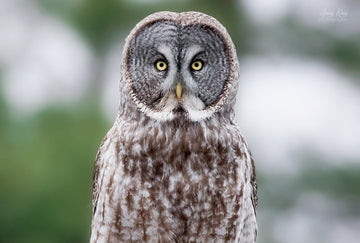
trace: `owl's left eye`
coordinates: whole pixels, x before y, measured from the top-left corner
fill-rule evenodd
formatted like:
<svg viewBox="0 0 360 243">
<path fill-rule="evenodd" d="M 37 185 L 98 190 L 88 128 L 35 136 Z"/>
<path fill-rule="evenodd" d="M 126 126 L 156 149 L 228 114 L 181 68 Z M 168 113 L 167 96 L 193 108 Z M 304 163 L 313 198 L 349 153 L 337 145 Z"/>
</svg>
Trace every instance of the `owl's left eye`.
<svg viewBox="0 0 360 243">
<path fill-rule="evenodd" d="M 192 62 L 191 65 L 191 69 L 195 71 L 199 71 L 201 70 L 203 66 L 203 62 L 200 60 L 196 60 Z"/>
<path fill-rule="evenodd" d="M 167 66 L 167 64 L 164 60 L 160 59 L 162 60 L 158 60 L 155 62 L 155 66 L 158 71 L 162 71 L 166 70 Z"/>
</svg>

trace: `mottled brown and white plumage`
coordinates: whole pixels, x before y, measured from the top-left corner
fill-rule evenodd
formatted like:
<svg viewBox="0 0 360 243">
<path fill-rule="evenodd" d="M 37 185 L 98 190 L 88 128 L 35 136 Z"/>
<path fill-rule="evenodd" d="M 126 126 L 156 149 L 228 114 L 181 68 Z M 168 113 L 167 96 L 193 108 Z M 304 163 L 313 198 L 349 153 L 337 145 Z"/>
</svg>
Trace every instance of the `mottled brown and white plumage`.
<svg viewBox="0 0 360 243">
<path fill-rule="evenodd" d="M 113 126 L 104 138 L 96 158 L 93 188 L 93 212 L 91 242 L 236 242 L 249 243 L 255 242 L 257 233 L 255 209 L 257 203 L 255 173 L 252 157 L 235 121 L 234 106 L 238 82 L 239 68 L 235 48 L 225 28 L 215 19 L 207 15 L 196 12 L 175 13 L 171 12 L 159 12 L 149 16 L 137 24 L 127 38 L 123 53 L 122 76 L 120 87 L 121 96 L 118 116 Z"/>
</svg>

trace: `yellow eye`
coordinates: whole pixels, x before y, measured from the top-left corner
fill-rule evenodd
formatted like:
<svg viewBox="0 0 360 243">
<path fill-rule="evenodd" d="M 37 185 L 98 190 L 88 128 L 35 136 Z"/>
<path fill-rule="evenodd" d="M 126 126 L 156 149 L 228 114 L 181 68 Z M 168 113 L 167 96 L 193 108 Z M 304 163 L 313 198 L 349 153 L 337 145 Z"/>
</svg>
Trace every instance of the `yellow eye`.
<svg viewBox="0 0 360 243">
<path fill-rule="evenodd" d="M 164 71 L 167 67 L 167 63 L 163 60 L 159 60 L 157 61 L 156 61 L 155 65 L 157 70 L 162 71 Z"/>
<path fill-rule="evenodd" d="M 195 71 L 197 71 L 201 70 L 203 66 L 203 62 L 201 60 L 198 60 L 194 61 L 191 65 L 191 69 Z"/>
</svg>

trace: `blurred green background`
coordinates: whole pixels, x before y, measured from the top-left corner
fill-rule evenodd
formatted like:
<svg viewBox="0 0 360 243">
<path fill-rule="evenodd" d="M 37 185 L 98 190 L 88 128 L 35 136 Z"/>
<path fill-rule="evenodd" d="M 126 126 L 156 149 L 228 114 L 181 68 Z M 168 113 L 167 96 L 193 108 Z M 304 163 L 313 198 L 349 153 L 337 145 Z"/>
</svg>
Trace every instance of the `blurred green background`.
<svg viewBox="0 0 360 243">
<path fill-rule="evenodd" d="M 0 0 L 0 104 L 0 242 L 87 242 L 90 234 L 92 168 L 98 146 L 116 116 L 118 82 L 120 75 L 121 49 L 127 34 L 136 23 L 150 13 L 162 10 L 179 11 L 197 10 L 212 15 L 227 28 L 236 46 L 243 72 L 238 99 L 239 122 L 257 161 L 259 192 L 259 242 L 357 242 L 360 237 L 360 93 L 360 4 L 356 1 L 322 1 L 312 4 L 294 0 L 270 1 L 201 0 L 197 1 L 176 0 L 172 1 L 64 0 Z M 302 95 L 293 102 L 291 92 Z"/>
</svg>

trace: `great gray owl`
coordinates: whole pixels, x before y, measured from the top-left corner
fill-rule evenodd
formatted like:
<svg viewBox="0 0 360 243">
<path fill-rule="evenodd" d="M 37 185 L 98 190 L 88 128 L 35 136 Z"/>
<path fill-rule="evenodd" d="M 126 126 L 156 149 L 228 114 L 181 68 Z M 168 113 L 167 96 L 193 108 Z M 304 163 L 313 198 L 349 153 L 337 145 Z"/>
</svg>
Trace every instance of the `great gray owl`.
<svg viewBox="0 0 360 243">
<path fill-rule="evenodd" d="M 255 210 L 257 202 L 254 164 L 251 155 L 235 121 L 234 106 L 238 82 L 239 65 L 233 43 L 225 28 L 214 18 L 198 12 L 160 12 L 148 16 L 136 25 L 127 38 L 123 53 L 122 76 L 120 83 L 121 94 L 118 116 L 113 126 L 103 140 L 96 158 L 93 188 L 93 210 L 91 242 L 236 242 L 249 243 L 255 242 L 257 233 Z"/>
</svg>

